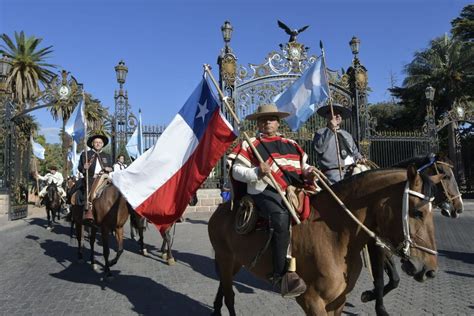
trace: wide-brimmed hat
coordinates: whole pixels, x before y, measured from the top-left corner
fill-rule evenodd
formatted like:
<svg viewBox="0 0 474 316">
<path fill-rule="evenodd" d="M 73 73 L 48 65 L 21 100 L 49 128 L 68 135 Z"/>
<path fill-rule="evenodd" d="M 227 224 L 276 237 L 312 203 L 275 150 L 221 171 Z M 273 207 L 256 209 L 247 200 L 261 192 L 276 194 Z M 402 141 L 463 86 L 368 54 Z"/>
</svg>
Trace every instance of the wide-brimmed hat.
<svg viewBox="0 0 474 316">
<path fill-rule="evenodd" d="M 94 139 L 101 138 L 104 144 L 104 147 L 107 146 L 108 142 L 109 142 L 108 137 L 104 136 L 106 135 L 99 134 L 95 134 L 95 135 L 90 136 L 87 141 L 87 146 L 91 148 L 93 147 L 92 142 L 93 144 Z"/>
<path fill-rule="evenodd" d="M 254 113 L 247 116 L 246 117 L 247 120 L 257 120 L 261 117 L 268 116 L 275 116 L 281 119 L 290 115 L 290 113 L 286 112 L 279 111 L 275 104 L 264 104 L 260 105 Z"/>
<path fill-rule="evenodd" d="M 352 113 L 350 109 L 339 104 L 335 103 L 333 103 L 333 109 L 335 112 L 337 111 L 341 113 L 341 115 L 342 119 L 346 119 L 350 117 L 351 117 L 351 113 Z M 317 112 L 320 116 L 327 117 L 327 115 L 331 113 L 330 106 L 328 105 L 327 105 L 320 107 L 317 111 Z"/>
</svg>

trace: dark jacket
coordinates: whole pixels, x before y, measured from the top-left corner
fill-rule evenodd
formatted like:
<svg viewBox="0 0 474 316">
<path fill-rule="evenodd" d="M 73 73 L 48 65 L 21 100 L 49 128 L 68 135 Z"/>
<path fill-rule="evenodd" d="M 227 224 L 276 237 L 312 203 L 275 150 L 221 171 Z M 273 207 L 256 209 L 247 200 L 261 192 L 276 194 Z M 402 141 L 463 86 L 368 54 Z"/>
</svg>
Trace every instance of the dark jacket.
<svg viewBox="0 0 474 316">
<path fill-rule="evenodd" d="M 100 164 L 103 170 L 106 166 L 112 168 L 112 160 L 110 155 L 106 153 L 103 152 L 97 153 L 93 150 L 89 150 L 87 153 L 88 160 L 91 164 L 89 168 L 89 177 L 93 177 L 96 166 L 96 163 L 100 163 Z M 85 153 L 83 152 L 80 157 L 78 168 L 79 172 L 81 172 L 85 178 L 86 175 L 86 170 L 84 169 L 85 157 Z"/>
</svg>

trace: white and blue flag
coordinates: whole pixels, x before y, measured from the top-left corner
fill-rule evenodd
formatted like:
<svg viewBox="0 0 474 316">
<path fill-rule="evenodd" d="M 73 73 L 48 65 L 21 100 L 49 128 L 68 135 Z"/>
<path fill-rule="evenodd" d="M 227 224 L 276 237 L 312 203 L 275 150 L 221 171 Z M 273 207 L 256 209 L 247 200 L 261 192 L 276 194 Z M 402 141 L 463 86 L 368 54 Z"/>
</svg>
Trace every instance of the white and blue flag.
<svg viewBox="0 0 474 316">
<path fill-rule="evenodd" d="M 128 154 L 131 158 L 136 159 L 143 154 L 144 149 L 143 146 L 143 135 L 142 126 L 141 111 L 139 111 L 139 117 L 138 124 L 134 132 L 127 143 L 126 148 Z"/>
<path fill-rule="evenodd" d="M 35 142 L 31 136 L 31 138 L 32 150 L 35 157 L 40 158 L 38 159 L 44 160 L 45 158 L 45 148 L 40 144 Z"/>
<path fill-rule="evenodd" d="M 74 110 L 71 116 L 65 126 L 65 132 L 73 138 L 78 144 L 85 135 L 86 126 L 85 119 L 85 108 L 84 110 L 85 105 L 84 96 L 78 106 Z"/>
<path fill-rule="evenodd" d="M 79 161 L 80 157 L 80 153 L 77 153 L 77 142 L 75 141 L 73 141 L 72 147 L 68 153 L 68 160 L 71 162 L 72 166 L 72 171 L 71 169 L 72 175 L 77 177 L 79 172 L 78 169 Z"/>
<path fill-rule="evenodd" d="M 290 128 L 294 131 L 298 130 L 307 120 L 310 116 L 314 114 L 318 108 L 324 105 L 324 102 L 329 98 L 329 85 L 326 73 L 324 58 L 320 58 L 312 65 L 285 91 L 276 97 L 274 101 L 280 111 L 289 112 L 291 115 L 285 118 Z"/>
</svg>

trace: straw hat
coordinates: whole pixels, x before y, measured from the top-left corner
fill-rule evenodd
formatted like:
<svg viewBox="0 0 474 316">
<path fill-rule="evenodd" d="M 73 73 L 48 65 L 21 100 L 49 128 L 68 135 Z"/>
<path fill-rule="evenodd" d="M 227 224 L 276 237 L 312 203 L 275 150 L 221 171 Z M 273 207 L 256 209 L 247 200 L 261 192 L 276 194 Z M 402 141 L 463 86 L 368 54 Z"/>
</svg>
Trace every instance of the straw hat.
<svg viewBox="0 0 474 316">
<path fill-rule="evenodd" d="M 290 115 L 291 114 L 287 112 L 283 112 L 279 111 L 275 104 L 265 104 L 261 105 L 260 105 L 254 113 L 247 116 L 246 117 L 247 120 L 257 120 L 261 117 L 267 116 L 275 116 L 281 119 Z"/>
<path fill-rule="evenodd" d="M 335 103 L 333 103 L 333 108 L 335 113 L 337 111 L 341 113 L 341 115 L 342 119 L 346 119 L 350 117 L 352 112 L 351 111 L 350 109 L 339 104 Z M 327 105 L 320 107 L 317 111 L 317 112 L 320 116 L 327 117 L 327 115 L 331 113 L 330 106 L 328 105 Z"/>
</svg>

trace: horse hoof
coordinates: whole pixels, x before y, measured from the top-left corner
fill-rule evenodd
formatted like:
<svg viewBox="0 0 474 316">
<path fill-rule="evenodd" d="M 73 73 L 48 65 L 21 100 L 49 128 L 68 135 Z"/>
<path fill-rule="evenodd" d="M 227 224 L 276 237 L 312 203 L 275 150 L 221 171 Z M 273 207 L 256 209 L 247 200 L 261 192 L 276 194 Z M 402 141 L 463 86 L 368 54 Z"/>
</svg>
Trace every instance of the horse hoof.
<svg viewBox="0 0 474 316">
<path fill-rule="evenodd" d="M 49 225 L 46 229 L 49 231 L 53 230 L 52 229 L 51 225 L 50 227 Z"/>
<path fill-rule="evenodd" d="M 361 301 L 364 303 L 374 300 L 374 295 L 373 291 L 366 291 L 362 293 L 361 297 Z"/>
<path fill-rule="evenodd" d="M 93 265 L 92 263 L 92 267 L 93 271 L 98 271 L 99 270 L 99 266 L 98 265 L 94 263 Z"/>
<path fill-rule="evenodd" d="M 168 256 L 167 253 L 162 253 L 161 257 L 163 260 L 167 260 Z"/>
<path fill-rule="evenodd" d="M 143 249 L 142 253 L 144 257 L 145 256 L 148 256 L 148 252 L 147 249 Z"/>
<path fill-rule="evenodd" d="M 167 264 L 170 265 L 170 266 L 175 264 L 176 262 L 174 258 L 170 258 L 167 260 Z"/>
</svg>

